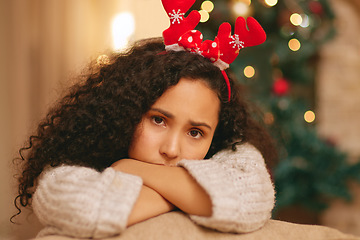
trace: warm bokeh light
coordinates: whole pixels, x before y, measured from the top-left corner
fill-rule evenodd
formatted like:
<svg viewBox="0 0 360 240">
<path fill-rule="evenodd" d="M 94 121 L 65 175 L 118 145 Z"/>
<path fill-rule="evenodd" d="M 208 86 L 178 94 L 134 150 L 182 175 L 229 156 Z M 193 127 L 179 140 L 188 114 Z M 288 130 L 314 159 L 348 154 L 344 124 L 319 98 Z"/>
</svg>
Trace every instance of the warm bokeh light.
<svg viewBox="0 0 360 240">
<path fill-rule="evenodd" d="M 309 123 L 311 123 L 315 121 L 315 113 L 313 111 L 309 110 L 310 111 L 305 112 L 304 116 L 304 120 Z"/>
<path fill-rule="evenodd" d="M 264 123 L 268 125 L 272 125 L 274 122 L 274 115 L 270 112 L 268 112 L 264 114 Z"/>
<path fill-rule="evenodd" d="M 310 26 L 310 19 L 308 15 L 304 14 L 302 16 L 302 23 L 300 25 L 301 27 L 306 28 Z"/>
<path fill-rule="evenodd" d="M 238 15 L 242 16 L 246 16 L 249 12 L 249 4 L 248 2 L 238 1 L 240 2 L 236 2 L 233 6 L 233 11 Z"/>
<path fill-rule="evenodd" d="M 123 12 L 115 16 L 112 26 L 112 31 L 114 47 L 114 50 L 118 51 L 121 50 L 126 47 L 129 41 L 129 39 L 133 34 L 135 30 L 135 19 L 132 13 L 127 12 Z"/>
<path fill-rule="evenodd" d="M 248 66 L 246 67 L 245 67 L 244 71 L 244 75 L 248 78 L 252 78 L 255 74 L 255 70 L 252 66 Z"/>
<path fill-rule="evenodd" d="M 292 39 L 288 42 L 288 44 L 289 48 L 293 51 L 298 51 L 300 49 L 301 45 L 300 41 L 294 38 Z"/>
<path fill-rule="evenodd" d="M 276 5 L 278 2 L 278 0 L 265 0 L 265 4 L 268 6 L 272 7 Z"/>
<path fill-rule="evenodd" d="M 209 20 L 209 16 L 210 17 L 208 12 L 204 10 L 200 10 L 199 12 L 201 16 L 200 22 L 204 23 L 205 22 Z"/>
<path fill-rule="evenodd" d="M 209 13 L 214 9 L 214 4 L 210 1 L 206 0 L 208 1 L 204 1 L 201 6 L 201 9 Z"/>
<path fill-rule="evenodd" d="M 290 21 L 293 25 L 297 26 L 301 25 L 303 20 L 301 15 L 297 13 L 295 13 L 290 16 Z"/>
</svg>

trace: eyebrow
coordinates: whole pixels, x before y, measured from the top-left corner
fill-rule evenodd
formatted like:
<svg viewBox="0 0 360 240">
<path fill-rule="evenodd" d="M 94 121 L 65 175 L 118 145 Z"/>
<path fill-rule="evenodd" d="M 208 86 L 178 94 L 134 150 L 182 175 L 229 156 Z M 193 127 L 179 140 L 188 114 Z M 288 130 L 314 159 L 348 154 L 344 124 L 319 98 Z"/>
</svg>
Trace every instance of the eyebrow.
<svg viewBox="0 0 360 240">
<path fill-rule="evenodd" d="M 164 115 L 168 118 L 173 119 L 175 118 L 173 114 L 165 110 L 158 108 L 151 108 L 150 110 L 159 112 L 160 113 Z M 206 123 L 202 122 L 198 122 L 190 120 L 191 121 L 189 121 L 192 126 L 197 127 L 198 127 L 202 126 L 207 128 L 211 130 L 212 129 L 211 126 Z"/>
<path fill-rule="evenodd" d="M 174 115 L 169 112 L 162 109 L 156 108 L 151 108 L 150 110 L 159 112 L 169 118 L 173 119 L 174 117 Z"/>
<path fill-rule="evenodd" d="M 212 128 L 207 124 L 202 122 L 198 122 L 190 121 L 190 124 L 193 126 L 197 127 L 202 126 L 207 128 L 211 130 Z"/>
</svg>

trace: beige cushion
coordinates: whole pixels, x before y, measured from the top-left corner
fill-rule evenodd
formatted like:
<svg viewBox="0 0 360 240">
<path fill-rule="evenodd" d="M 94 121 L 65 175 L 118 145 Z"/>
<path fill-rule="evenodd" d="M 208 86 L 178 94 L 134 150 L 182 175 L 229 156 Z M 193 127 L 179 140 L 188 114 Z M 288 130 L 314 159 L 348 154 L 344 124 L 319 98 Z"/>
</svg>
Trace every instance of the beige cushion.
<svg viewBox="0 0 360 240">
<path fill-rule="evenodd" d="M 275 220 L 271 220 L 261 229 L 252 233 L 240 234 L 222 233 L 201 227 L 195 224 L 185 215 L 179 212 L 170 212 L 129 227 L 125 232 L 118 236 L 106 239 L 109 240 L 178 240 L 209 240 L 213 239 L 230 240 L 308 240 L 319 240 L 324 239 L 328 240 L 335 239 L 341 240 L 354 239 L 360 240 L 360 238 L 342 233 L 338 230 L 322 226 L 297 224 Z M 60 236 L 47 236 L 36 240 L 70 240 L 74 239 Z"/>
</svg>

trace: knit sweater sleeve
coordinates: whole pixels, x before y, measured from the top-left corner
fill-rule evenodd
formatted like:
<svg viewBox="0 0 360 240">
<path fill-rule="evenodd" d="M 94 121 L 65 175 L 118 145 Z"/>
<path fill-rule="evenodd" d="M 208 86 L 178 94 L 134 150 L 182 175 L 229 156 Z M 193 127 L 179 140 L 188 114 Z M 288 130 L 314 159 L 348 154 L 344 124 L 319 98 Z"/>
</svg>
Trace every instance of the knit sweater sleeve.
<svg viewBox="0 0 360 240">
<path fill-rule="evenodd" d="M 258 150 L 250 144 L 246 143 L 237 147 L 236 152 L 230 149 L 221 151 L 216 154 L 209 160 L 182 160 L 178 165 L 184 167 L 205 190 L 211 198 L 212 204 L 212 216 L 208 217 L 190 215 L 191 219 L 198 224 L 224 232 L 233 232 L 237 233 L 250 232 L 261 228 L 270 217 L 274 204 L 274 188 L 262 156 Z"/>
<path fill-rule="evenodd" d="M 109 237 L 120 233 L 126 228 L 127 220 L 141 189 L 142 181 L 140 177 L 135 176 L 116 171 L 112 168 L 107 168 L 102 173 L 90 168 L 74 166 L 62 166 L 54 168 L 49 168 L 43 172 L 39 179 L 37 188 L 34 194 L 32 203 L 33 209 L 39 220 L 45 227 L 37 236 L 52 235 L 63 235 L 81 238 L 100 238 Z"/>
</svg>

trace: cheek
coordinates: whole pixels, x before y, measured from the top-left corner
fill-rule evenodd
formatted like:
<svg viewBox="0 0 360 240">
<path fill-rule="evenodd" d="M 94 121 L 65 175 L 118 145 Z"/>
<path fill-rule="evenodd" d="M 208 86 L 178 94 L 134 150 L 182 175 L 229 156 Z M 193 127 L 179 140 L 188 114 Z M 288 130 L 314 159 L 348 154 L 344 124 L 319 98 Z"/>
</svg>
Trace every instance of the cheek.
<svg viewBox="0 0 360 240">
<path fill-rule="evenodd" d="M 130 145 L 129 151 L 128 154 L 130 158 L 136 158 L 136 154 L 140 148 L 141 145 L 143 145 L 142 140 L 143 128 L 141 123 L 136 129 L 134 133 L 134 136 Z"/>
<path fill-rule="evenodd" d="M 207 142 L 207 143 L 202 149 L 202 159 L 204 159 L 210 148 L 212 142 L 212 138 L 211 140 Z"/>
<path fill-rule="evenodd" d="M 134 138 L 129 149 L 129 153 L 128 154 L 130 158 L 132 158 L 140 160 L 146 160 L 145 158 L 153 154 L 153 152 L 156 148 L 156 142 L 154 136 L 148 128 L 143 125 L 140 125 L 136 130 L 134 134 Z"/>
<path fill-rule="evenodd" d="M 212 140 L 212 138 L 208 140 L 203 142 L 200 144 L 189 144 L 188 147 L 188 151 L 186 151 L 187 154 L 185 155 L 188 155 L 183 157 L 186 159 L 200 160 L 204 159 L 209 150 Z"/>
</svg>

